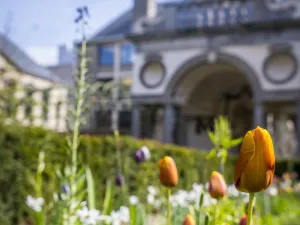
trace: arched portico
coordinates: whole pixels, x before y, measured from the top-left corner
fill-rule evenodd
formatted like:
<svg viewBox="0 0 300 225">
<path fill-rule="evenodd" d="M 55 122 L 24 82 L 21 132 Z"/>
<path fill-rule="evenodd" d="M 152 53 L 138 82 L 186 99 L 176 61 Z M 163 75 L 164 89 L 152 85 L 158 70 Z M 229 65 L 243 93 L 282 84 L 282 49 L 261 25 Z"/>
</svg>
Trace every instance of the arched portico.
<svg viewBox="0 0 300 225">
<path fill-rule="evenodd" d="M 299 144 L 300 136 L 300 110 L 299 91 L 267 91 L 263 90 L 255 70 L 245 62 L 236 56 L 225 53 L 219 52 L 214 57 L 209 53 L 193 57 L 183 62 L 175 72 L 169 75 L 169 80 L 163 95 L 156 96 L 151 95 L 138 97 L 133 107 L 132 112 L 133 119 L 132 134 L 137 137 L 143 136 L 144 137 L 154 138 L 167 143 L 174 143 L 202 148 L 202 144 L 210 141 L 203 139 L 204 134 L 200 137 L 197 130 L 198 124 L 197 118 L 202 116 L 209 118 L 206 121 L 211 117 L 221 114 L 227 113 L 229 118 L 235 118 L 232 122 L 234 132 L 238 135 L 244 135 L 244 130 L 253 128 L 258 125 L 265 127 L 270 123 L 276 126 L 275 131 L 278 141 L 284 143 L 290 141 L 278 134 L 286 133 L 287 123 L 292 120 L 294 124 L 291 133 L 295 135 L 295 126 L 298 131 L 296 134 Z M 146 128 L 141 124 L 149 119 L 142 119 L 141 107 L 146 112 L 153 111 L 153 118 Z M 223 98 L 228 96 L 234 99 L 233 103 L 227 104 Z M 152 134 L 148 136 L 144 136 L 142 130 Z M 236 95 L 242 95 L 242 97 L 233 97 Z M 245 123 L 243 128 L 239 123 Z"/>
<path fill-rule="evenodd" d="M 253 69 L 240 59 L 229 54 L 221 53 L 216 54 L 214 59 L 211 61 L 211 53 L 200 55 L 192 58 L 183 63 L 175 73 L 167 86 L 164 97 L 170 103 L 166 105 L 164 123 L 164 140 L 167 142 L 173 142 L 175 128 L 177 128 L 177 136 L 180 139 L 179 144 L 187 144 L 186 136 L 189 132 L 188 128 L 189 124 L 187 121 L 186 114 L 195 117 L 205 114 L 214 115 L 228 113 L 219 109 L 226 108 L 226 103 L 221 99 L 223 94 L 234 95 L 240 92 L 246 92 L 250 95 L 248 100 L 236 101 L 236 108 L 240 103 L 245 106 L 251 108 L 252 122 L 247 128 L 259 125 L 264 126 L 264 116 L 263 103 L 261 98 L 262 94 L 262 89 L 256 74 Z M 176 103 L 180 105 L 179 117 L 176 125 L 174 116 Z M 196 105 L 198 106 L 197 110 L 192 110 Z M 210 107 L 210 112 L 204 112 Z"/>
</svg>

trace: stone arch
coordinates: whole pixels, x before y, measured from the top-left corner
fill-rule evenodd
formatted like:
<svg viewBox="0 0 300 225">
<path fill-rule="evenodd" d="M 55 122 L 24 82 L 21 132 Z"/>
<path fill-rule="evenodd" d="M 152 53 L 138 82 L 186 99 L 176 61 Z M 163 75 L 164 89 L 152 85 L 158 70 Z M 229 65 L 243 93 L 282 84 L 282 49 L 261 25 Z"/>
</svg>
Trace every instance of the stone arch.
<svg viewBox="0 0 300 225">
<path fill-rule="evenodd" d="M 253 69 L 245 62 L 241 59 L 235 56 L 225 53 L 216 53 L 217 55 L 216 59 L 213 64 L 224 64 L 232 66 L 237 69 L 243 74 L 244 74 L 250 85 L 252 90 L 253 96 L 254 101 L 258 100 L 262 93 L 262 89 L 257 76 Z M 187 73 L 195 68 L 210 64 L 208 59 L 209 55 L 207 53 L 205 54 L 196 56 L 185 61 L 180 67 L 173 75 L 166 89 L 165 94 L 165 99 L 172 99 L 172 98 L 180 83 L 184 78 Z"/>
</svg>

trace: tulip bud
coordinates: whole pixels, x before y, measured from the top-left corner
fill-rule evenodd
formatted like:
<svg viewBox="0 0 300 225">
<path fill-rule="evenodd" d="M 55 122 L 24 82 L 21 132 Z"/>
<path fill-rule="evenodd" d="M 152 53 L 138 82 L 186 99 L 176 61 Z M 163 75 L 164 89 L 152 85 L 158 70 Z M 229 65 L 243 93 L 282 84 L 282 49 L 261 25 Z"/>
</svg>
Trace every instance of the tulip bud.
<svg viewBox="0 0 300 225">
<path fill-rule="evenodd" d="M 236 163 L 234 174 L 234 183 L 236 187 L 239 191 L 244 192 L 253 193 L 262 191 L 268 188 L 272 181 L 274 175 L 275 165 L 275 157 L 273 145 L 271 137 L 268 131 L 262 128 L 258 127 L 252 131 L 248 131 L 243 140 L 243 141 L 238 159 Z"/>
<path fill-rule="evenodd" d="M 173 158 L 168 156 L 166 156 L 160 160 L 158 166 L 158 167 L 160 170 L 160 180 L 162 184 L 163 185 L 167 187 L 173 187 L 177 185 L 178 183 L 178 173 L 177 168 L 175 162 Z"/>
<path fill-rule="evenodd" d="M 123 176 L 122 175 L 118 175 L 117 174 L 116 179 L 115 181 L 117 186 L 122 186 L 123 184 Z"/>
<path fill-rule="evenodd" d="M 245 215 L 243 215 L 240 220 L 240 221 L 239 225 L 247 225 L 247 216 Z"/>
<path fill-rule="evenodd" d="M 192 216 L 188 214 L 188 216 L 187 214 L 182 224 L 183 225 L 196 225 L 194 220 Z"/>
<path fill-rule="evenodd" d="M 220 199 L 224 197 L 226 193 L 227 188 L 226 183 L 222 174 L 218 173 L 220 172 L 213 171 L 211 175 L 211 177 L 209 181 L 209 192 L 211 196 L 212 197 L 216 199 Z"/>
</svg>

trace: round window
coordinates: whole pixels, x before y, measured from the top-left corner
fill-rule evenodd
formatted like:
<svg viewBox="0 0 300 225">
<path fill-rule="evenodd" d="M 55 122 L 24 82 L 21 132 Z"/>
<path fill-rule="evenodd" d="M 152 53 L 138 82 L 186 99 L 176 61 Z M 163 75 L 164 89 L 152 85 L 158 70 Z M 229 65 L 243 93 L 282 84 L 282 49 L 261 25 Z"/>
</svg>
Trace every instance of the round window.
<svg viewBox="0 0 300 225">
<path fill-rule="evenodd" d="M 296 74 L 297 73 L 298 65 L 296 60 L 294 56 L 288 53 L 276 53 L 272 55 L 266 60 L 264 67 L 264 73 L 266 77 L 270 82 L 279 84 L 287 82 L 293 78 Z"/>
<path fill-rule="evenodd" d="M 163 64 L 161 62 L 157 61 L 153 61 L 146 63 L 142 68 L 140 77 L 141 81 L 145 87 L 149 88 L 153 88 L 157 87 L 163 82 L 165 75 L 165 68 Z"/>
</svg>

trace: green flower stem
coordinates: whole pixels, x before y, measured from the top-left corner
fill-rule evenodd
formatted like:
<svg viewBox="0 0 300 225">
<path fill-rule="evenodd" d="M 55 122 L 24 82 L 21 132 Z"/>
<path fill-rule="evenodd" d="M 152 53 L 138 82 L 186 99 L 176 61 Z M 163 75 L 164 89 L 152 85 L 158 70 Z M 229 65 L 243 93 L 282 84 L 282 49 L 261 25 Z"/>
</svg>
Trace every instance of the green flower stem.
<svg viewBox="0 0 300 225">
<path fill-rule="evenodd" d="M 171 205 L 170 200 L 171 192 L 171 188 L 168 188 L 167 191 L 167 225 L 171 225 Z"/>
<path fill-rule="evenodd" d="M 213 218 L 214 216 L 213 220 L 213 224 L 216 225 L 217 225 L 217 210 L 218 200 L 216 204 L 215 203 L 214 213 Z"/>
<path fill-rule="evenodd" d="M 203 224 L 208 225 L 209 225 L 210 219 L 210 217 L 208 213 L 206 213 L 205 218 L 205 223 Z"/>
<path fill-rule="evenodd" d="M 199 202 L 199 214 L 198 221 L 198 225 L 201 225 L 201 210 L 203 205 L 204 197 L 204 191 L 202 191 Z"/>
<path fill-rule="evenodd" d="M 255 193 L 249 193 L 249 199 L 248 212 L 247 221 L 247 225 L 251 225 L 252 215 L 253 209 L 253 205 L 254 201 Z"/>
</svg>

